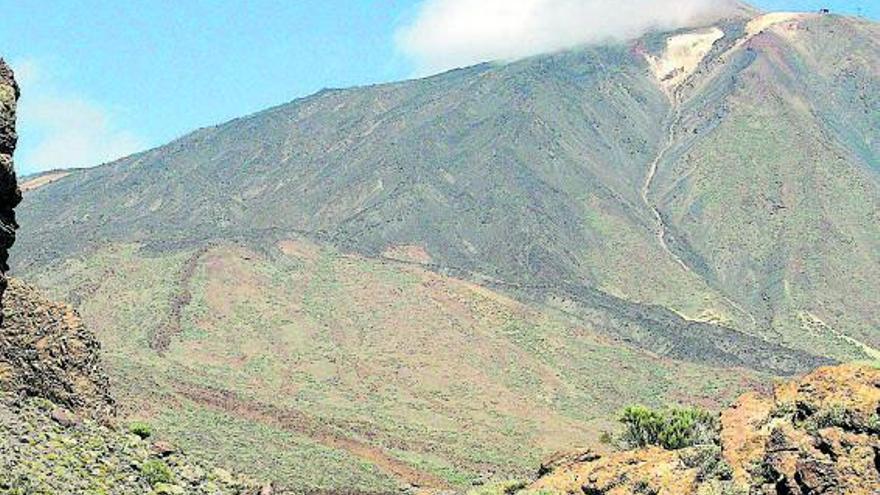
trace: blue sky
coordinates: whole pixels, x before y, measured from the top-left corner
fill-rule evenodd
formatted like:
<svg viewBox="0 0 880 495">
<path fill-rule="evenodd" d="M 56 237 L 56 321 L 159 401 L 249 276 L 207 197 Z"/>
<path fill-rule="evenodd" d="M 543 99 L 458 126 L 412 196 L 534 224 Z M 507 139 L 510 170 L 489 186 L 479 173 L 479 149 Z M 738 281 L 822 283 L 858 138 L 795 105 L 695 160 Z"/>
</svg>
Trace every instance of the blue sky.
<svg viewBox="0 0 880 495">
<path fill-rule="evenodd" d="M 431 43 L 449 44 L 449 39 L 432 39 L 431 31 L 450 27 L 427 17 L 423 1 L 411 0 L 183 1 L 142 0 L 135 2 L 88 1 L 0 0 L 0 11 L 4 12 L 0 34 L 0 54 L 15 66 L 23 91 L 19 117 L 20 147 L 16 157 L 20 174 L 57 167 L 90 165 L 161 144 L 198 127 L 215 124 L 330 87 L 340 87 L 396 80 L 434 71 L 481 55 L 438 50 Z M 818 1 L 760 0 L 759 7 L 775 10 L 815 10 L 821 6 L 880 19 L 880 3 L 873 0 L 836 0 Z M 474 0 L 432 0 L 435 14 L 445 9 L 447 15 L 483 15 L 459 7 Z M 665 0 L 614 0 L 614 6 L 628 2 L 655 4 Z M 611 0 L 585 0 L 605 9 Z M 491 29 L 485 23 L 472 23 L 472 30 Z M 521 0 L 525 2 L 551 4 L 555 0 Z M 674 0 L 698 4 L 715 0 Z M 467 40 L 461 48 L 466 51 L 474 44 Z M 615 23 L 606 19 L 598 30 Z"/>
</svg>

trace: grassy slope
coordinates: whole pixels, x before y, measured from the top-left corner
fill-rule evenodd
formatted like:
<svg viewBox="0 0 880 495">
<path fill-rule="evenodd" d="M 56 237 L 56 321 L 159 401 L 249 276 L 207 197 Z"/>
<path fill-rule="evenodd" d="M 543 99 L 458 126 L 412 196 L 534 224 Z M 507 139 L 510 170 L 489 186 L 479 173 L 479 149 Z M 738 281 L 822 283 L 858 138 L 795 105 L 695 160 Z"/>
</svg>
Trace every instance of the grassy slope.
<svg viewBox="0 0 880 495">
<path fill-rule="evenodd" d="M 160 433 L 220 462 L 304 487 L 390 489 L 395 466 L 387 458 L 400 460 L 426 478 L 459 485 L 488 470 L 513 474 L 529 473 L 543 453 L 592 441 L 618 409 L 628 403 L 702 402 L 708 405 L 722 403 L 761 377 L 736 370 L 720 371 L 654 357 L 608 340 L 554 311 L 539 312 L 489 290 L 409 265 L 350 256 L 298 239 L 262 255 L 245 248 L 225 245 L 208 250 L 200 259 L 189 285 L 193 298 L 183 314 L 181 332 L 163 358 L 148 346 L 151 333 L 162 327 L 179 282 L 176 277 L 191 252 L 150 254 L 129 246 L 116 246 L 45 272 L 37 282 L 55 288 L 57 297 L 80 293 L 82 315 L 104 342 L 106 360 L 122 402 L 157 426 Z M 228 391 L 219 401 L 204 398 L 219 391 Z"/>
</svg>

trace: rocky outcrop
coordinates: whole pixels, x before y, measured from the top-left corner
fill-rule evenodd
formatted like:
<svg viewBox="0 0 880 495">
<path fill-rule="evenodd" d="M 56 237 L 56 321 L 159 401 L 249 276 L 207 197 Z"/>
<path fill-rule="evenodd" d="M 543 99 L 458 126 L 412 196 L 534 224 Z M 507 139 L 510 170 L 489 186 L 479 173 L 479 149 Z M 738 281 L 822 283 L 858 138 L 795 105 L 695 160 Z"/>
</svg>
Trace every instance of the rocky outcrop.
<svg viewBox="0 0 880 495">
<path fill-rule="evenodd" d="M 35 396 L 44 398 L 86 416 L 97 418 L 109 418 L 114 414 L 115 406 L 109 391 L 109 381 L 101 366 L 100 344 L 92 333 L 84 327 L 76 311 L 68 305 L 49 301 L 36 290 L 16 279 L 10 279 L 3 310 L 3 320 L 0 324 L 0 391 L 19 396 Z"/>
<path fill-rule="evenodd" d="M 8 250 L 14 242 L 16 225 L 14 209 L 21 200 L 21 194 L 18 188 L 13 163 L 13 154 L 17 140 L 15 129 L 16 104 L 19 96 L 19 89 L 13 76 L 13 72 L 4 61 L 0 58 L 0 304 L 6 287 L 6 280 L 5 273 L 8 269 Z"/>
<path fill-rule="evenodd" d="M 880 370 L 867 366 L 849 365 L 821 369 L 802 380 L 777 387 L 774 397 L 745 396 L 722 415 L 722 424 L 730 425 L 731 434 L 725 435 L 722 440 L 726 459 L 733 468 L 734 479 L 741 485 L 747 484 L 763 494 L 811 495 L 816 494 L 877 494 L 880 490 Z M 755 413 L 769 410 L 769 415 Z"/>
<path fill-rule="evenodd" d="M 602 455 L 590 452 L 567 456 L 557 456 L 543 466 L 541 476 L 530 488 L 555 493 L 574 493 L 592 495 L 619 495 L 642 494 L 667 495 L 740 494 L 763 495 L 876 495 L 880 489 L 880 369 L 868 365 L 851 364 L 821 368 L 799 380 L 778 386 L 772 394 L 749 393 L 743 396 L 730 408 L 721 414 L 720 444 L 673 450 L 666 450 L 655 447 Z"/>
</svg>

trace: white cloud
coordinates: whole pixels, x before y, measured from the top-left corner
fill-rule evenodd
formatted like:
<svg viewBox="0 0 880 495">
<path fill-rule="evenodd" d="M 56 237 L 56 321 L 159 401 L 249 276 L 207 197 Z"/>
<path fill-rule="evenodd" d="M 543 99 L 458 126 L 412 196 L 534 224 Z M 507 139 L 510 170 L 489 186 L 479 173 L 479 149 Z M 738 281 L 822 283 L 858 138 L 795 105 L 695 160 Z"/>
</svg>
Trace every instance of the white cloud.
<svg viewBox="0 0 880 495">
<path fill-rule="evenodd" d="M 731 9 L 732 0 L 424 0 L 413 20 L 397 32 L 398 49 L 414 60 L 420 73 L 430 73 L 492 60 L 511 60 L 610 39 L 627 39 L 635 37 L 653 28 L 670 29 L 687 26 L 723 9 Z"/>
<path fill-rule="evenodd" d="M 130 154 L 144 148 L 142 140 L 135 134 L 116 125 L 110 109 L 75 93 L 59 90 L 42 64 L 31 59 L 12 64 L 22 93 L 18 108 L 17 123 L 20 139 L 16 160 L 18 168 L 25 174 L 58 168 L 92 166 Z"/>
</svg>

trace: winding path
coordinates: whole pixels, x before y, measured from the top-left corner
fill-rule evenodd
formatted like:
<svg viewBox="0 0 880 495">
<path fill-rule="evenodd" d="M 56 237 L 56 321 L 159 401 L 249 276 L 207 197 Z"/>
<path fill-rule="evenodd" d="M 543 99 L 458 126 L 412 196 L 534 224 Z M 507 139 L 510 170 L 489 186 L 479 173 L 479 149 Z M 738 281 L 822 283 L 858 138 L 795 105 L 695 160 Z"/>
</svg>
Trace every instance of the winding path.
<svg viewBox="0 0 880 495">
<path fill-rule="evenodd" d="M 422 470 L 398 459 L 382 448 L 342 434 L 321 418 L 310 416 L 299 410 L 272 405 L 242 398 L 237 393 L 226 390 L 214 389 L 180 381 L 174 384 L 175 391 L 184 397 L 204 407 L 225 413 L 237 418 L 246 418 L 255 422 L 304 436 L 331 449 L 342 450 L 377 467 L 399 481 L 403 482 L 420 492 L 448 492 L 451 487 L 446 481 L 431 473 Z"/>
</svg>

